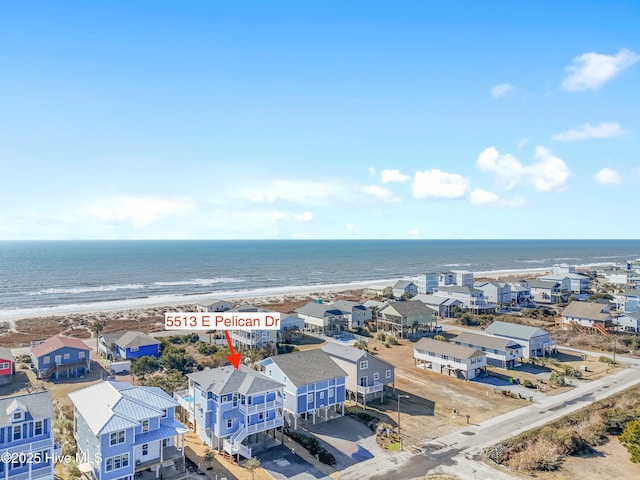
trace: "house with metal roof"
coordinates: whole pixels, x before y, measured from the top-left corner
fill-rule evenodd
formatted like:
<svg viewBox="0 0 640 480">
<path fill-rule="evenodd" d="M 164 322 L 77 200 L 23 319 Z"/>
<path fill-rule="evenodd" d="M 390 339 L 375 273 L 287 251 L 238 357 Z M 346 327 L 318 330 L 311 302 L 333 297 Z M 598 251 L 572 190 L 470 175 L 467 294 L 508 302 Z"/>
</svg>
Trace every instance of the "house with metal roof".
<svg viewBox="0 0 640 480">
<path fill-rule="evenodd" d="M 512 298 L 511 287 L 509 283 L 497 281 L 478 281 L 473 284 L 473 288 L 482 291 L 488 302 L 502 306 L 507 306 L 511 304 Z"/>
<path fill-rule="evenodd" d="M 102 334 L 98 337 L 100 353 L 108 359 L 113 360 L 128 360 L 138 358 L 144 356 L 149 356 L 160 357 L 159 349 L 160 341 L 143 332 L 135 331 L 107 333 Z"/>
<path fill-rule="evenodd" d="M 487 361 L 487 354 L 474 348 L 428 338 L 422 338 L 414 345 L 414 362 L 417 367 L 434 371 L 438 373 L 466 380 L 471 380 L 477 377 L 486 369 Z"/>
<path fill-rule="evenodd" d="M 417 294 L 411 301 L 419 301 L 425 304 L 433 313 L 436 317 L 449 318 L 454 317 L 454 311 L 453 309 L 455 306 L 462 307 L 465 305 L 461 301 L 453 298 L 438 296 L 430 294 Z"/>
<path fill-rule="evenodd" d="M 273 432 L 274 436 L 277 429 L 283 426 L 283 409 L 284 405 L 283 390 L 284 384 L 241 364 L 239 369 L 227 366 L 187 374 L 188 389 L 174 393 L 174 397 L 186 412 L 195 432 L 204 443 L 217 450 L 222 450 L 232 455 L 238 454 L 251 459 L 251 443 L 259 441 L 260 435 Z"/>
<path fill-rule="evenodd" d="M 469 286 L 446 285 L 444 286 L 439 286 L 437 290 L 433 293 L 434 295 L 444 297 L 456 299 L 462 302 L 465 308 L 476 314 L 488 313 L 494 311 L 497 304 L 489 302 L 483 291 Z"/>
<path fill-rule="evenodd" d="M 319 349 L 273 356 L 258 362 L 262 373 L 285 385 L 283 394 L 285 418 L 289 426 L 295 430 L 298 426 L 298 419 L 303 416 L 306 421 L 311 417 L 313 425 L 317 421 L 328 420 L 330 411 L 337 413 L 339 409 L 344 415 L 344 403 L 346 395 L 346 372 L 325 352 Z"/>
<path fill-rule="evenodd" d="M 523 358 L 545 357 L 557 352 L 556 342 L 550 338 L 550 334 L 543 329 L 531 326 L 499 321 L 495 321 L 485 329 L 485 333 L 490 336 L 510 339 L 522 346 Z"/>
<path fill-rule="evenodd" d="M 544 304 L 553 304 L 566 302 L 568 298 L 568 291 L 561 282 L 555 281 L 531 280 L 524 280 L 519 283 L 529 288 L 532 299 L 535 303 Z"/>
<path fill-rule="evenodd" d="M 508 338 L 495 337 L 467 332 L 464 332 L 459 335 L 451 339 L 451 343 L 468 347 L 484 352 L 487 357 L 487 363 L 488 365 L 506 369 L 513 368 L 519 364 L 523 357 L 522 346 L 513 340 Z"/>
<path fill-rule="evenodd" d="M 322 348 L 346 374 L 346 390 L 348 398 L 357 402 L 361 400 L 364 405 L 373 400 L 380 398 L 384 402 L 385 388 L 390 389 L 395 394 L 395 367 L 389 363 L 363 350 L 332 342 L 328 342 Z"/>
<path fill-rule="evenodd" d="M 212 299 L 214 300 L 201 300 L 195 304 L 197 311 L 202 312 L 223 312 L 231 310 L 233 306 L 231 302 L 224 300 Z"/>
<path fill-rule="evenodd" d="M 412 281 L 408 280 L 399 280 L 392 286 L 392 293 L 393 297 L 397 299 L 404 298 L 410 298 L 414 296 L 418 293 L 418 288 L 416 284 Z"/>
<path fill-rule="evenodd" d="M 619 331 L 625 332 L 640 333 L 640 312 L 631 312 L 627 313 L 624 313 L 614 318 L 613 321 L 614 325 L 617 329 Z"/>
<path fill-rule="evenodd" d="M 435 324 L 435 319 L 432 310 L 427 307 L 423 302 L 412 300 L 410 301 L 402 301 L 390 302 L 384 307 L 379 312 L 377 323 L 379 329 L 390 332 L 394 335 L 400 338 L 404 338 L 412 334 L 418 334 L 423 332 L 430 331 Z"/>
<path fill-rule="evenodd" d="M 125 382 L 105 381 L 68 394 L 74 407 L 74 432 L 78 449 L 85 463 L 79 466 L 82 470 L 91 471 L 97 480 L 133 479 L 135 475 L 147 470 L 154 472 L 156 478 L 184 478 L 185 471 L 184 454 L 184 436 L 189 430 L 174 418 L 177 402 L 159 387 L 135 386 Z"/>
<path fill-rule="evenodd" d="M 4 347 L 0 347 L 0 385 L 5 385 L 11 382 L 13 378 L 15 371 L 15 360 L 13 355 L 10 349 Z"/>
<path fill-rule="evenodd" d="M 328 334 L 335 331 L 343 330 L 347 328 L 347 323 L 346 314 L 339 308 L 331 304 L 325 304 L 320 300 L 315 302 L 310 302 L 295 310 L 296 314 L 305 321 L 305 329 L 312 333 L 321 334 Z"/>
<path fill-rule="evenodd" d="M 356 329 L 362 326 L 367 322 L 372 321 L 372 310 L 364 305 L 354 301 L 344 300 L 336 300 L 332 305 L 342 311 L 347 323 L 348 329 Z"/>
<path fill-rule="evenodd" d="M 0 398 L 0 477 L 4 480 L 26 480 L 31 479 L 54 480 L 54 440 L 52 427 L 54 414 L 54 410 L 50 391 L 41 391 L 15 396 Z M 21 457 L 18 454 L 28 454 Z"/>
<path fill-rule="evenodd" d="M 55 336 L 49 338 L 45 341 L 31 347 L 31 351 L 32 365 L 39 379 L 47 379 L 53 376 L 57 379 L 61 377 L 77 377 L 85 375 L 90 369 L 90 349 L 84 341 L 75 338 L 63 336 Z"/>
<path fill-rule="evenodd" d="M 596 303 L 580 301 L 572 301 L 563 311 L 561 315 L 561 324 L 563 329 L 568 329 L 576 326 L 588 329 L 592 329 L 604 334 L 608 334 L 608 330 L 612 328 L 613 324 L 613 317 L 610 311 L 609 304 Z"/>
</svg>

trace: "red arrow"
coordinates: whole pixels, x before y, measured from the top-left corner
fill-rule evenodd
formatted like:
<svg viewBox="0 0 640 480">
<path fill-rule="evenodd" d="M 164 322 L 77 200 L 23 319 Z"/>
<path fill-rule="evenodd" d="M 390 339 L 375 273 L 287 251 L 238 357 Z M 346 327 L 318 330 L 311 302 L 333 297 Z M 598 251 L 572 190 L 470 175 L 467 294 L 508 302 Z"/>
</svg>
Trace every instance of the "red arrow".
<svg viewBox="0 0 640 480">
<path fill-rule="evenodd" d="M 240 352 L 236 353 L 234 353 L 234 351 L 230 337 L 228 331 L 225 330 L 225 334 L 228 346 L 229 346 L 230 354 L 227 358 L 236 369 L 239 369 L 240 360 L 241 358 L 241 354 Z"/>
</svg>

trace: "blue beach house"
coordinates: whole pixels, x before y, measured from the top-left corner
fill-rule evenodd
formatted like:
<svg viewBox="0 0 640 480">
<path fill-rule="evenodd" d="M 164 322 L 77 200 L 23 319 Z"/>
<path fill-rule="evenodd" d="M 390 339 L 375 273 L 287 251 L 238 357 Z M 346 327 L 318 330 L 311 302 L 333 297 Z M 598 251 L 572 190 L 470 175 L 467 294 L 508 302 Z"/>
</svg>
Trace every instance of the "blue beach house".
<svg viewBox="0 0 640 480">
<path fill-rule="evenodd" d="M 339 407 L 344 415 L 344 403 L 346 395 L 346 372 L 324 351 L 319 349 L 279 355 L 262 360 L 258 364 L 266 376 L 284 384 L 284 402 L 285 420 L 290 428 L 297 429 L 298 425 L 298 418 L 303 417 L 307 420 L 310 416 L 314 425 L 317 420 L 328 420 L 331 409 L 337 415 Z"/>
<path fill-rule="evenodd" d="M 41 343 L 31 346 L 31 352 L 32 364 L 39 379 L 47 379 L 53 376 L 57 379 L 61 377 L 76 377 L 84 375 L 90 371 L 90 349 L 84 341 L 75 338 L 62 336 L 54 336 Z"/>
<path fill-rule="evenodd" d="M 171 478 L 185 474 L 184 447 L 184 434 L 189 431 L 174 418 L 176 403 L 174 399 L 158 387 L 134 386 L 125 382 L 105 381 L 68 394 L 74 406 L 74 431 L 79 453 L 84 462 L 78 466 L 87 471 L 92 471 L 97 480 L 123 479 L 130 480 L 142 472 L 149 471 L 156 478 Z"/>
<path fill-rule="evenodd" d="M 261 434 L 272 432 L 275 438 L 276 429 L 283 426 L 283 384 L 272 379 L 242 364 L 239 369 L 229 366 L 195 372 L 187 375 L 189 382 L 188 389 L 175 393 L 174 397 L 187 412 L 197 435 L 204 443 L 217 450 L 223 450 L 229 454 L 238 454 L 247 458 L 251 457 L 251 441 L 257 442 Z"/>
<path fill-rule="evenodd" d="M 0 461 L 0 478 L 7 480 L 20 480 L 33 479 L 54 480 L 54 463 L 52 423 L 54 415 L 54 410 L 51 396 L 49 390 L 17 396 L 0 398 L 0 457 L 3 458 L 11 455 L 30 452 L 30 457 L 9 457 L 12 461 Z"/>
<path fill-rule="evenodd" d="M 106 333 L 99 336 L 99 347 L 101 354 L 106 358 L 112 360 L 130 360 L 145 356 L 149 356 L 160 357 L 159 348 L 160 342 L 156 339 L 145 333 L 137 331 L 122 332 Z"/>
</svg>

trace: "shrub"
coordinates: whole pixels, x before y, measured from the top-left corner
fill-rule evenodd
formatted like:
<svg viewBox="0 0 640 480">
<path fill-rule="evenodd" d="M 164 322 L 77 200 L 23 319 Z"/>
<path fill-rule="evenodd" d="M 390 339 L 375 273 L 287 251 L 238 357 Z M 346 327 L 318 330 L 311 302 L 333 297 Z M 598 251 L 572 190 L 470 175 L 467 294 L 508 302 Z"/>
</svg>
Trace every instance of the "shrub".
<svg viewBox="0 0 640 480">
<path fill-rule="evenodd" d="M 559 372 L 552 372 L 549 379 L 551 383 L 556 385 L 559 386 L 565 386 L 566 384 L 566 380 L 564 376 Z"/>
<path fill-rule="evenodd" d="M 525 379 L 523 382 L 523 386 L 527 388 L 533 388 L 535 387 L 532 381 L 528 379 Z"/>
<path fill-rule="evenodd" d="M 613 364 L 613 359 L 607 356 L 606 356 L 602 355 L 604 356 L 600 356 L 598 360 L 603 363 Z"/>
<path fill-rule="evenodd" d="M 212 355 L 216 353 L 218 349 L 216 345 L 203 343 L 201 343 L 197 345 L 197 352 L 203 355 Z"/>
<path fill-rule="evenodd" d="M 396 337 L 394 336 L 389 336 L 387 339 L 387 343 L 389 343 L 389 345 L 399 345 L 399 343 Z"/>
<path fill-rule="evenodd" d="M 377 339 L 381 341 L 381 342 L 385 342 L 386 341 L 386 337 L 385 333 L 381 332 L 380 331 L 377 335 Z"/>
</svg>

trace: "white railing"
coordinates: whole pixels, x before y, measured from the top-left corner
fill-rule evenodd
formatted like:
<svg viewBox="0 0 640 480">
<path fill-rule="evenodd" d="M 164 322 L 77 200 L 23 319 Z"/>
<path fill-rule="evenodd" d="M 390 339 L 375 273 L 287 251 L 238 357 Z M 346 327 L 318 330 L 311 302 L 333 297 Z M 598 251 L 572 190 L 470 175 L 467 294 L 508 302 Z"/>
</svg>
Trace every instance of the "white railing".
<svg viewBox="0 0 640 480">
<path fill-rule="evenodd" d="M 271 401 L 262 403 L 251 404 L 253 405 L 240 404 L 239 409 L 242 413 L 247 414 L 253 414 L 266 411 L 274 409 L 278 406 L 282 407 L 282 405 L 277 405 L 275 401 Z"/>
<path fill-rule="evenodd" d="M 376 381 L 373 382 L 375 383 L 371 386 L 364 386 L 358 385 L 357 390 L 358 393 L 364 394 L 366 395 L 372 393 L 376 393 L 382 391 L 384 386 L 385 385 L 380 382 Z"/>
<path fill-rule="evenodd" d="M 226 452 L 230 454 L 239 454 L 246 458 L 252 458 L 252 449 L 238 442 L 232 443 L 224 439 L 223 442 L 223 447 Z"/>
</svg>

